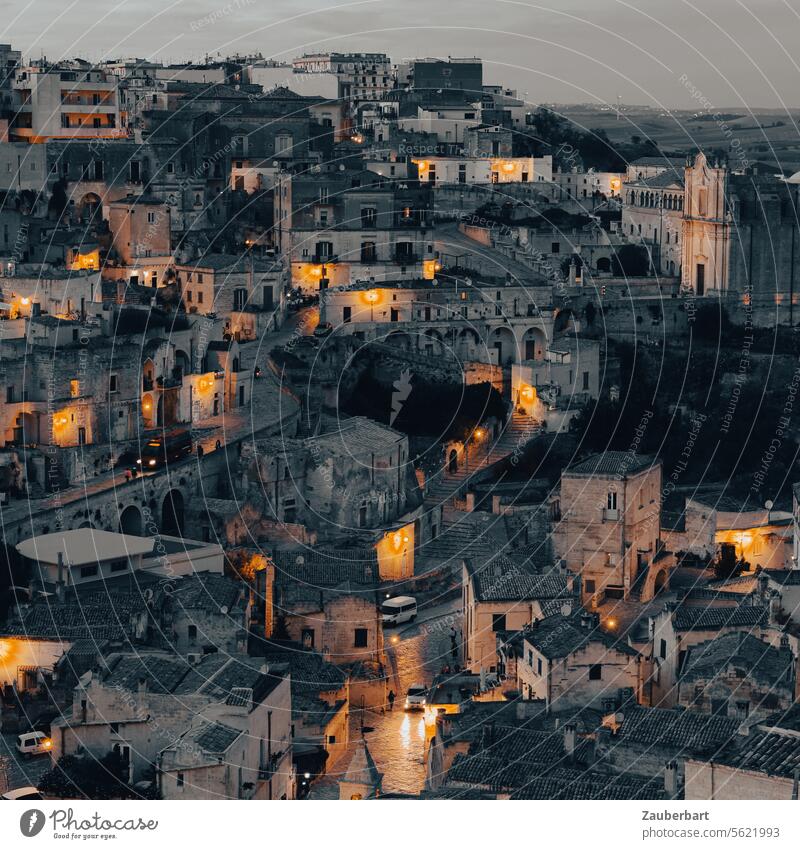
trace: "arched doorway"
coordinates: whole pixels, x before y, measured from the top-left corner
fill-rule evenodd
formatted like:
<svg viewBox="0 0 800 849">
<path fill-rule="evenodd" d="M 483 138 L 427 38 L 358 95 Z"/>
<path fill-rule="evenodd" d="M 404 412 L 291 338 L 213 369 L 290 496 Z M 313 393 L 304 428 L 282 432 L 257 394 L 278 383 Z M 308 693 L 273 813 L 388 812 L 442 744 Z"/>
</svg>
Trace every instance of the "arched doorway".
<svg viewBox="0 0 800 849">
<path fill-rule="evenodd" d="M 518 361 L 517 343 L 513 333 L 509 328 L 503 327 L 496 329 L 491 338 L 492 342 L 491 346 L 496 352 L 496 363 L 499 365 L 510 365 Z"/>
<path fill-rule="evenodd" d="M 387 334 L 385 340 L 386 344 L 405 350 L 409 350 L 411 347 L 411 337 L 406 333 L 398 331 Z"/>
<path fill-rule="evenodd" d="M 448 462 L 448 472 L 451 474 L 456 474 L 458 470 L 458 454 L 456 449 L 452 449 L 449 453 Z"/>
<path fill-rule="evenodd" d="M 466 362 L 477 361 L 479 358 L 478 354 L 480 347 L 480 339 L 477 332 L 469 328 L 464 328 L 459 331 L 455 345 L 456 353 L 460 360 Z"/>
<path fill-rule="evenodd" d="M 424 333 L 421 339 L 423 350 L 426 354 L 434 356 L 440 356 L 444 354 L 445 350 L 441 334 L 437 331 L 432 329 L 428 329 Z"/>
<path fill-rule="evenodd" d="M 82 197 L 78 206 L 78 214 L 82 222 L 91 222 L 101 209 L 102 205 L 100 197 L 95 192 L 90 192 Z"/>
<path fill-rule="evenodd" d="M 171 536 L 182 536 L 184 531 L 184 499 L 182 494 L 178 489 L 173 489 L 167 493 L 162 504 L 161 519 L 161 532 L 166 535 Z"/>
<path fill-rule="evenodd" d="M 600 273 L 611 273 L 611 261 L 609 257 L 600 257 L 597 261 L 597 271 Z"/>
<path fill-rule="evenodd" d="M 123 510 L 120 516 L 120 533 L 138 536 L 142 536 L 142 514 L 138 507 L 134 505 L 130 505 Z"/>
<path fill-rule="evenodd" d="M 545 358 L 546 346 L 546 337 L 544 332 L 537 328 L 528 328 L 523 336 L 524 360 L 542 360 Z"/>
</svg>

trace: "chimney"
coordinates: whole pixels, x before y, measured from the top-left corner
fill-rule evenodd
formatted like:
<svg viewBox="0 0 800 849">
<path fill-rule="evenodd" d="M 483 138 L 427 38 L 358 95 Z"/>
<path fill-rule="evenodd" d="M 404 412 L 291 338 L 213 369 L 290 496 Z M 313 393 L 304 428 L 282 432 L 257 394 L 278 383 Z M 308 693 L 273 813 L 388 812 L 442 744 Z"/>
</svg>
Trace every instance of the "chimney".
<svg viewBox="0 0 800 849">
<path fill-rule="evenodd" d="M 57 569 L 56 598 L 59 603 L 64 603 L 64 553 L 60 551 L 58 552 Z"/>
<path fill-rule="evenodd" d="M 672 760 L 665 763 L 664 776 L 664 787 L 667 797 L 671 799 L 678 799 L 678 766 L 677 761 Z"/>
<path fill-rule="evenodd" d="M 138 679 L 137 690 L 137 704 L 139 712 L 143 715 L 146 707 L 147 687 L 146 678 L 142 677 Z"/>
<path fill-rule="evenodd" d="M 576 725 L 569 723 L 564 725 L 564 747 L 565 753 L 569 759 L 573 759 L 575 754 L 576 742 L 577 735 L 576 732 Z"/>
</svg>

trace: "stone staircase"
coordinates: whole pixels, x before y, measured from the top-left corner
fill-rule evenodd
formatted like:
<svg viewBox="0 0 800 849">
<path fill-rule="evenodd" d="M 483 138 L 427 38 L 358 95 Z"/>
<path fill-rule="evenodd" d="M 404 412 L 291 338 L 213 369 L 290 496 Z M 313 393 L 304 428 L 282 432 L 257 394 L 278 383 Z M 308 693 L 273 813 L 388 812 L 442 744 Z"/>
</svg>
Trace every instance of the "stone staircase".
<svg viewBox="0 0 800 849">
<path fill-rule="evenodd" d="M 533 418 L 514 412 L 500 435 L 484 454 L 471 456 L 468 463 L 461 465 L 455 474 L 447 473 L 437 478 L 430 487 L 425 502 L 428 507 L 448 501 L 459 493 L 465 493 L 470 479 L 483 473 L 493 465 L 516 452 L 521 453 L 528 441 L 534 437 L 541 429 L 541 425 Z"/>
<path fill-rule="evenodd" d="M 491 547 L 488 541 L 482 537 L 481 528 L 474 518 L 473 514 L 461 513 L 446 508 L 443 518 L 443 523 L 440 531 L 436 538 L 426 544 L 419 550 L 418 555 L 424 558 L 433 560 L 442 565 L 458 562 L 469 551 L 488 553 Z"/>
</svg>

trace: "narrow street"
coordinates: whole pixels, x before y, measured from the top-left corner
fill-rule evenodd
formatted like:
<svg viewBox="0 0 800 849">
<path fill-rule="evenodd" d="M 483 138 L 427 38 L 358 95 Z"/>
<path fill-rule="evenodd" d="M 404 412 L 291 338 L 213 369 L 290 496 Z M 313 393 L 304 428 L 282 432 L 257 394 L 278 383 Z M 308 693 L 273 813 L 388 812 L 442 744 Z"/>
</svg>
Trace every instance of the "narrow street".
<svg viewBox="0 0 800 849">
<path fill-rule="evenodd" d="M 8 789 L 16 789 L 26 786 L 36 786 L 41 777 L 51 766 L 50 757 L 45 755 L 37 756 L 26 760 L 16 749 L 17 739 L 17 734 L 3 733 L 0 737 L 0 792 L 4 792 L 4 778 L 7 783 Z M 3 769 L 7 770 L 4 777 Z"/>
<path fill-rule="evenodd" d="M 423 789 L 425 779 L 426 729 L 425 714 L 421 711 L 405 712 L 403 705 L 407 689 L 414 683 L 430 684 L 443 665 L 452 661 L 449 631 L 452 624 L 460 630 L 460 599 L 455 599 L 420 614 L 423 620 L 385 631 L 388 663 L 392 673 L 390 687 L 396 695 L 394 710 L 382 713 L 371 710 L 364 711 L 363 722 L 367 744 L 378 769 L 383 775 L 383 793 L 416 793 Z M 350 756 L 345 754 L 334 772 L 315 782 L 309 797 L 313 799 L 338 799 L 337 777 L 349 766 Z M 360 710 L 353 709 L 350 718 L 350 743 L 358 739 L 361 733 L 362 717 Z"/>
</svg>

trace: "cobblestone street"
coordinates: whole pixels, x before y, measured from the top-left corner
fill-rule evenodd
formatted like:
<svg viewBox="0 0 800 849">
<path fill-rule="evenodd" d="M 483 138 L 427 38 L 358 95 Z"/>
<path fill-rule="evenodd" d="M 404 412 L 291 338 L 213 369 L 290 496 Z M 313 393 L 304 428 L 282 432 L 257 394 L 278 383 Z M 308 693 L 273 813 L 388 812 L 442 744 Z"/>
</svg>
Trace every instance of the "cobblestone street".
<svg viewBox="0 0 800 849">
<path fill-rule="evenodd" d="M 394 630 L 386 629 L 387 654 L 392 675 L 391 689 L 396 693 L 395 710 L 382 713 L 368 709 L 364 714 L 365 738 L 377 767 L 383 775 L 383 793 L 416 793 L 423 789 L 425 778 L 426 728 L 425 714 L 421 711 L 407 712 L 402 708 L 408 687 L 417 682 L 429 685 L 445 663 L 452 662 L 449 633 L 458 602 L 454 600 L 446 606 L 438 607 L 433 615 L 423 621 Z M 310 798 L 338 798 L 337 780 L 340 773 L 346 770 L 351 757 L 347 753 L 337 766 L 337 770 L 314 783 Z M 362 716 L 360 710 L 353 709 L 350 720 L 350 743 L 358 739 L 361 733 Z"/>
</svg>

